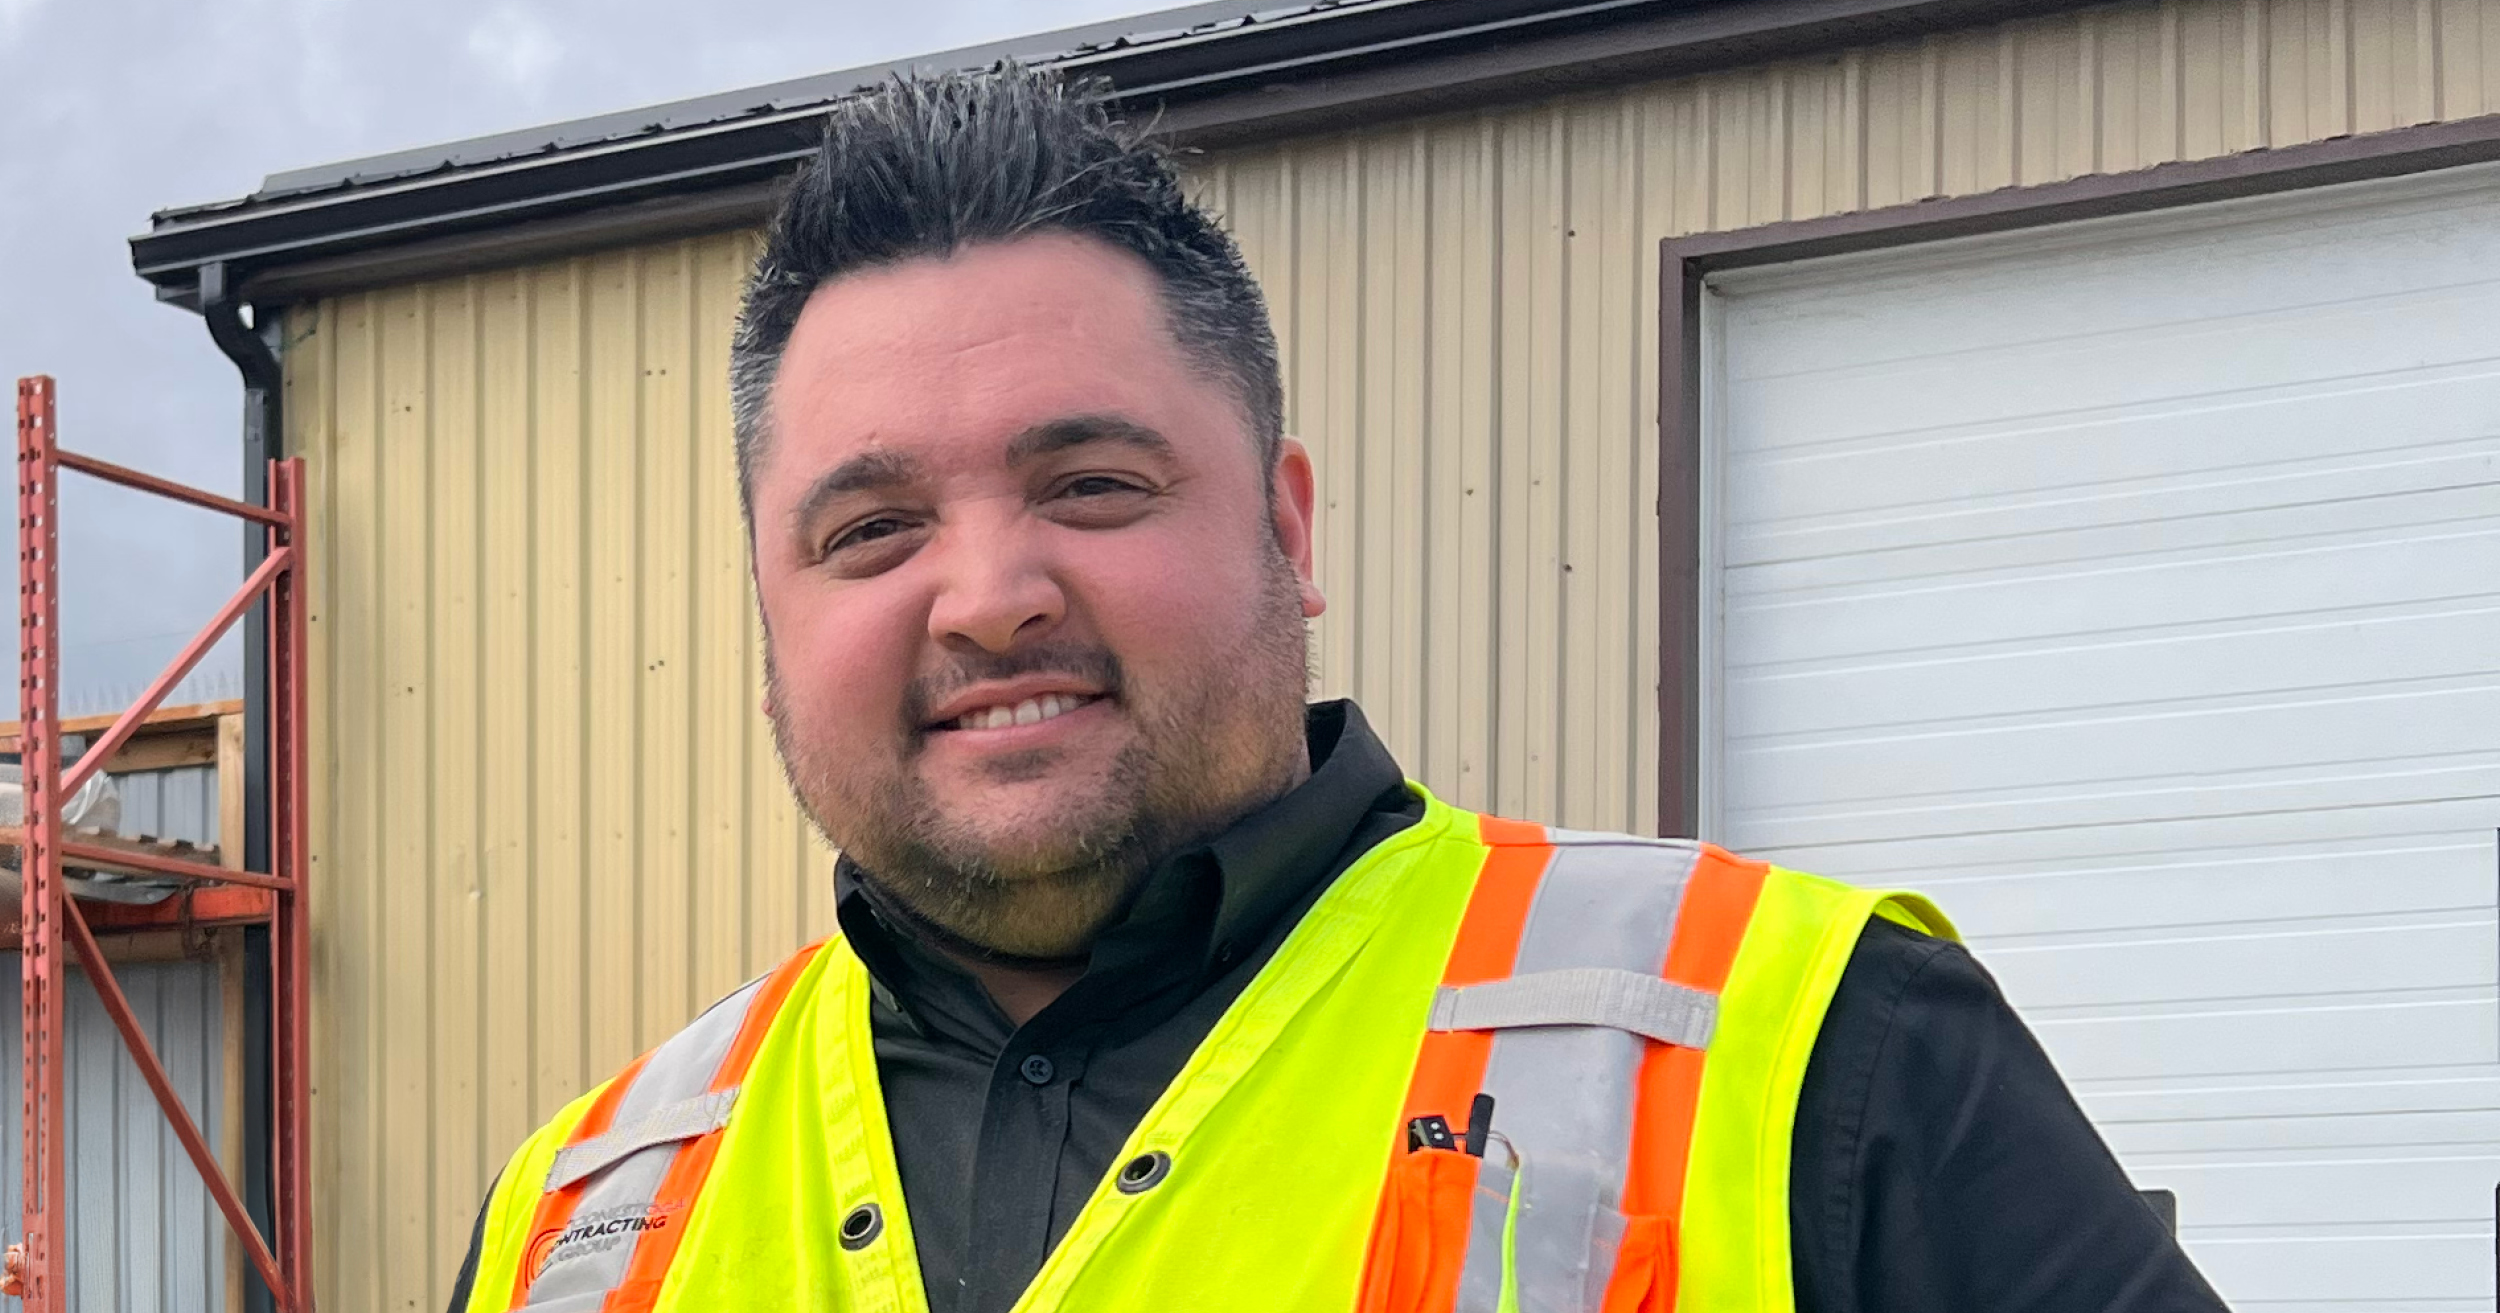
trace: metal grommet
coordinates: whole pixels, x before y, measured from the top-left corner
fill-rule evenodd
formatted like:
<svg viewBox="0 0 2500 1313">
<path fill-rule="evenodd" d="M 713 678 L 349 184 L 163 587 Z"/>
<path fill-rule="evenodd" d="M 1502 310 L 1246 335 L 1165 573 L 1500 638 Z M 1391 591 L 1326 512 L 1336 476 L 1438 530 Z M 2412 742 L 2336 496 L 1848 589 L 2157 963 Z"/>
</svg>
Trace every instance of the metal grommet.
<svg viewBox="0 0 2500 1313">
<path fill-rule="evenodd" d="M 1137 1156 L 1123 1165 L 1115 1181 L 1116 1189 L 1125 1194 L 1141 1194 L 1156 1187 L 1170 1174 L 1173 1159 L 1167 1153 L 1156 1151 Z"/>
<path fill-rule="evenodd" d="M 883 1225 L 882 1213 L 877 1203 L 863 1203 L 844 1217 L 838 1233 L 839 1244 L 846 1250 L 857 1251 L 871 1243 L 881 1234 Z"/>
</svg>

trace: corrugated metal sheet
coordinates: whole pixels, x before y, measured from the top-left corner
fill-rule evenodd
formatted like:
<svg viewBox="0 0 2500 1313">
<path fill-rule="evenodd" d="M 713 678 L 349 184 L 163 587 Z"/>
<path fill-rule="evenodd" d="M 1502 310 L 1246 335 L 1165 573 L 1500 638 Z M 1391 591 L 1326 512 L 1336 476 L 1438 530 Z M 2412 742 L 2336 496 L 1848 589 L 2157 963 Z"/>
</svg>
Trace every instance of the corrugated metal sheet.
<svg viewBox="0 0 2500 1313">
<path fill-rule="evenodd" d="M 317 523 L 315 623 L 319 1124 L 324 1299 L 349 1307 L 440 1305 L 480 1194 L 504 1152 L 552 1109 L 830 920 L 827 861 L 792 813 L 756 707 L 759 670 L 727 447 L 725 332 L 752 238 L 725 236 L 324 301 L 290 321 L 290 443 L 312 457 Z M 2113 7 L 1798 62 L 1213 156 L 1199 183 L 1230 216 L 1274 299 L 1294 423 L 1320 459 L 1323 579 L 1334 608 L 1316 627 L 1323 689 L 1360 696 L 1409 768 L 1457 801 L 1586 826 L 1650 828 L 1655 774 L 1655 244 L 1661 238 L 2500 110 L 2500 5 L 2486 0 L 2187 0 Z"/>
<path fill-rule="evenodd" d="M 218 845 L 220 816 L 216 767 L 210 764 L 156 770 L 115 773 L 112 777 L 121 797 L 118 833 L 184 840 L 202 846 Z"/>
<path fill-rule="evenodd" d="M 225 1226 L 93 991 L 72 972 L 67 1036 L 70 1305 L 81 1313 L 188 1313 L 223 1306 Z M 183 962 L 122 964 L 114 972 L 189 1112 L 214 1140 L 221 1115 L 221 992 L 214 962 Z M 0 1103 L 0 1143 L 6 1146 L 0 1169 L 0 1216 L 20 1216 L 20 1108 L 12 1097 Z M 17 1071 L 22 1047 L 17 1026 L 0 1029 L 0 1070 Z M 14 1014 L 22 985 L 12 970 L 0 982 L 0 1001 Z"/>
<path fill-rule="evenodd" d="M 480 1198 L 510 1149 L 554 1109 L 674 1030 L 699 1007 L 831 928 L 830 859 L 795 816 L 759 713 L 760 646 L 748 592 L 725 406 L 727 331 L 753 242 L 733 235 L 329 302 L 290 325 L 292 440 L 311 457 L 314 502 L 313 633 L 318 1149 L 324 1299 L 339 1308 L 439 1307 Z"/>
</svg>

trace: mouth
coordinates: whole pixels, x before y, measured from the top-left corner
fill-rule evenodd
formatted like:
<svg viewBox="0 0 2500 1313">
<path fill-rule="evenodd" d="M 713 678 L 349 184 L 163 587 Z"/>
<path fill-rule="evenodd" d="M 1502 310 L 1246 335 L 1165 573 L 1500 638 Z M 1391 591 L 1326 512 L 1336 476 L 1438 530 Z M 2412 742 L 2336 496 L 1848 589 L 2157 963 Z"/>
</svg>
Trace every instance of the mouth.
<svg viewBox="0 0 2500 1313">
<path fill-rule="evenodd" d="M 1103 694 L 1048 692 L 1010 702 L 1002 701 L 974 707 L 931 725 L 931 729 L 940 731 L 993 730 L 1040 724 L 1074 712 L 1105 699 Z"/>
</svg>

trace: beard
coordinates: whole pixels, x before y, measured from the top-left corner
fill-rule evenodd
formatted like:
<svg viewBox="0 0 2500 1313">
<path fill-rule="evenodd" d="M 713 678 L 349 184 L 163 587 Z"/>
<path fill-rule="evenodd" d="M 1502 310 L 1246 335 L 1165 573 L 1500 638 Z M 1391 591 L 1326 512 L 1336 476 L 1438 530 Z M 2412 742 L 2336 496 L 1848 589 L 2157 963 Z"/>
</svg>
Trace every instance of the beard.
<svg viewBox="0 0 2500 1313">
<path fill-rule="evenodd" d="M 836 751 L 794 723 L 768 640 L 766 667 L 775 743 L 793 794 L 821 835 L 849 858 L 872 905 L 941 947 L 1011 966 L 1061 963 L 1084 957 L 1101 931 L 1119 917 L 1157 863 L 1211 836 L 1290 789 L 1306 770 L 1305 703 L 1310 670 L 1297 579 L 1289 562 L 1274 548 L 1246 641 L 1160 687 L 1137 687 L 1114 652 L 1090 642 L 1049 641 L 1001 654 L 955 655 L 945 669 L 917 678 L 905 692 L 898 751 L 872 762 Z M 970 683 L 1048 673 L 1071 676 L 1096 689 L 1130 722 L 1133 734 L 1092 787 L 1066 798 L 1043 832 L 1004 839 L 938 803 L 918 765 L 931 730 L 927 712 Z M 981 765 L 982 776 L 1001 785 L 1047 778 L 1064 767 L 1054 750 L 1005 754 Z"/>
</svg>

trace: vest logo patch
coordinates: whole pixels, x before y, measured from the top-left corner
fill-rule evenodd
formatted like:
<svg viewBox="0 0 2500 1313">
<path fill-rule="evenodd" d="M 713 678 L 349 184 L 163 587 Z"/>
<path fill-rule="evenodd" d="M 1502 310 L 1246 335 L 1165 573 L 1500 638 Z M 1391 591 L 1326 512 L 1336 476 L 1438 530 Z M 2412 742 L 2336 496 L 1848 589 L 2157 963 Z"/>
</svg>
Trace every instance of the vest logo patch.
<svg viewBox="0 0 2500 1313">
<path fill-rule="evenodd" d="M 524 1254 L 524 1268 L 534 1281 L 555 1264 L 603 1252 L 631 1243 L 643 1232 L 667 1227 L 675 1206 L 656 1204 L 588 1210 L 576 1214 L 562 1227 L 542 1230 L 533 1235 Z"/>
</svg>

